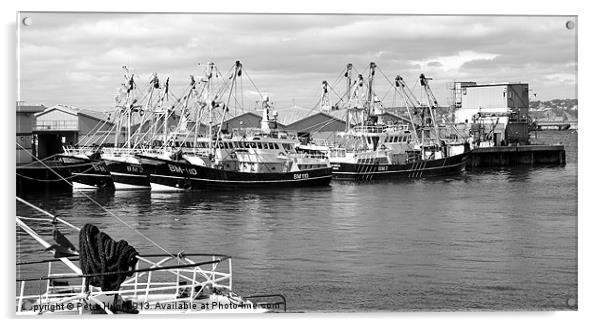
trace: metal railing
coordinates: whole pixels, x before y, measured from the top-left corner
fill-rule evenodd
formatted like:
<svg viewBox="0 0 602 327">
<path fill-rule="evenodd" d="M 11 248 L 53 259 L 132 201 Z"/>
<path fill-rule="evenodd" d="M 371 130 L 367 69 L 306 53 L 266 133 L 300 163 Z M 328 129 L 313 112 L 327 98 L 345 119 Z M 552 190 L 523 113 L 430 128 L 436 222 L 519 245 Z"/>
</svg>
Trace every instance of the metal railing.
<svg viewBox="0 0 602 327">
<path fill-rule="evenodd" d="M 363 133 L 382 133 L 389 132 L 404 131 L 409 130 L 409 126 L 407 125 L 402 125 L 396 124 L 398 125 L 384 125 L 362 126 L 357 126 L 353 127 L 353 131 Z"/>
<path fill-rule="evenodd" d="M 103 291 L 99 288 L 91 286 L 89 292 L 85 290 L 86 279 L 91 277 L 122 273 L 116 272 L 82 275 L 71 273 L 52 273 L 53 263 L 59 260 L 49 260 L 24 264 L 48 263 L 48 273 L 47 277 L 17 280 L 19 293 L 17 297 L 17 313 L 28 311 L 25 303 L 38 308 L 37 314 L 70 304 L 67 308 L 79 310 L 79 314 L 83 314 L 83 308 L 89 308 L 89 304 L 96 304 L 107 313 L 112 314 L 112 310 L 103 303 L 100 296 L 119 295 L 125 300 L 147 304 L 137 307 L 142 310 L 154 310 L 159 303 L 187 303 L 191 309 L 192 303 L 200 298 L 209 287 L 216 294 L 237 297 L 232 291 L 232 266 L 231 257 L 223 255 L 201 254 L 177 255 L 166 257 L 159 255 L 138 256 L 139 261 L 135 268 L 132 272 L 133 276 L 125 280 L 118 291 Z M 44 294 L 25 295 L 26 283 L 39 283 L 46 282 Z M 201 262 L 194 262 L 190 257 L 208 260 Z M 76 280 L 72 286 L 67 282 L 56 282 L 64 280 Z M 156 257 L 163 257 L 158 261 L 151 261 Z M 175 265 L 167 266 L 175 261 Z"/>
</svg>

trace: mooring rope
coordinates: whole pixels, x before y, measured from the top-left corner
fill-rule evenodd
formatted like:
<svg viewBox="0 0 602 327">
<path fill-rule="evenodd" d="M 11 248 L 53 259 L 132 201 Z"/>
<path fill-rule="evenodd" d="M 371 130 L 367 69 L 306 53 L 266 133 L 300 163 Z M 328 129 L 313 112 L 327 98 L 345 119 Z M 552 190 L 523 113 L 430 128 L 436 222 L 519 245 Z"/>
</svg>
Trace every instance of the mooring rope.
<svg viewBox="0 0 602 327">
<path fill-rule="evenodd" d="M 17 172 L 16 175 L 21 177 L 22 178 L 35 181 L 40 182 L 48 183 L 61 181 L 63 180 L 72 179 L 79 176 L 77 175 L 80 174 L 84 174 L 92 170 L 95 167 L 91 167 L 81 172 L 76 173 L 68 177 L 63 177 L 56 179 L 46 179 L 48 180 L 34 178 L 29 176 L 24 175 Z"/>
<path fill-rule="evenodd" d="M 79 257 L 81 269 L 83 274 L 102 274 L 93 276 L 86 278 L 85 290 L 88 291 L 90 285 L 101 288 L 104 291 L 117 291 L 125 279 L 132 275 L 138 261 L 138 252 L 127 241 L 121 240 L 116 242 L 108 235 L 101 231 L 95 226 L 91 224 L 85 224 L 82 228 L 79 234 Z M 103 274 L 101 273 L 120 272 L 112 274 Z"/>
</svg>

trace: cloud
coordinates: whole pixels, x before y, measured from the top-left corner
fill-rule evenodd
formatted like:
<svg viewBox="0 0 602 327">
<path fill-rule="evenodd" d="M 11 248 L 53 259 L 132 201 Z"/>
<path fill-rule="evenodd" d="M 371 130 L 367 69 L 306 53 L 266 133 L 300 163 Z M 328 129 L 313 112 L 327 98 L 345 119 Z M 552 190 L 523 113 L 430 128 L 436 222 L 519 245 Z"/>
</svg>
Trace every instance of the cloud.
<svg viewBox="0 0 602 327">
<path fill-rule="evenodd" d="M 246 70 L 262 93 L 269 93 L 277 105 L 289 106 L 294 98 L 297 105 L 312 107 L 318 102 L 322 80 L 335 81 L 347 63 L 353 63 L 357 73 L 365 72 L 369 63 L 374 61 L 389 80 L 399 73 L 408 81 L 415 81 L 421 72 L 433 78 L 431 85 L 442 104 L 448 95 L 446 84 L 454 80 L 495 81 L 505 80 L 529 82 L 540 98 L 575 97 L 574 87 L 568 87 L 576 82 L 576 29 L 568 30 L 563 26 L 570 17 L 480 16 L 312 15 L 180 14 L 132 14 L 32 13 L 33 25 L 20 28 L 21 101 L 49 104 L 62 103 L 99 110 L 106 110 L 112 106 L 115 90 L 123 81 L 121 66 L 127 65 L 135 74 L 140 84 L 156 72 L 162 80 L 169 76 L 174 92 L 184 92 L 190 74 L 201 75 L 205 62 L 212 61 L 225 73 L 236 60 L 241 60 Z M 378 95 L 390 94 L 388 81 L 381 77 L 376 83 Z M 254 103 L 256 94 L 245 92 L 245 103 Z M 251 82 L 242 86 L 254 92 Z"/>
</svg>

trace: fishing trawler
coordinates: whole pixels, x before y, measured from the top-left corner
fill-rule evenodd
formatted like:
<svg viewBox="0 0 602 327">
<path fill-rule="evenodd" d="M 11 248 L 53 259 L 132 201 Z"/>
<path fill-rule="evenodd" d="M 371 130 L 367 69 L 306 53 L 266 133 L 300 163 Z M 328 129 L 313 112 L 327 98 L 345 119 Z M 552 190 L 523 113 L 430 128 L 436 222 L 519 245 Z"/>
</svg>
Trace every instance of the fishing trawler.
<svg viewBox="0 0 602 327">
<path fill-rule="evenodd" d="M 262 100 L 263 115 L 260 128 L 251 128 L 227 130 L 223 128 L 224 118 L 229 109 L 232 92 L 237 79 L 243 72 L 241 63 L 237 61 L 231 71 L 228 87 L 222 87 L 220 93 L 205 96 L 199 107 L 209 112 L 209 131 L 207 137 L 200 137 L 195 131 L 193 138 L 182 138 L 176 141 L 172 138 L 159 149 L 136 154 L 144 169 L 148 172 L 152 190 L 175 190 L 202 189 L 216 187 L 304 186 L 328 185 L 332 177 L 332 169 L 327 158 L 322 155 L 314 155 L 296 150 L 296 136 L 275 129 L 275 122 L 269 118 L 270 106 L 268 97 Z M 215 112 L 222 113 L 216 132 L 213 132 L 213 119 Z M 219 99 L 227 93 L 226 100 Z"/>
<path fill-rule="evenodd" d="M 100 154 L 98 150 L 86 151 L 74 151 L 69 149 L 57 156 L 58 160 L 68 169 L 71 175 L 72 187 L 75 189 L 113 189 L 114 185 L 112 177 L 105 163 L 100 158 Z"/>
<path fill-rule="evenodd" d="M 339 133 L 335 144 L 329 148 L 328 155 L 333 168 L 333 178 L 344 180 L 364 180 L 398 178 L 419 178 L 425 176 L 440 175 L 459 172 L 464 168 L 471 152 L 468 143 L 452 144 L 439 137 L 437 120 L 435 114 L 437 103 L 424 75 L 420 75 L 420 82 L 427 96 L 427 102 L 424 106 L 413 96 L 400 76 L 396 77 L 394 88 L 403 97 L 410 123 L 387 124 L 382 117 L 386 112 L 373 91 L 374 78 L 376 71 L 376 63 L 370 63 L 368 81 L 365 82 L 361 73 L 353 84 L 350 79 L 352 66 L 348 64 L 348 72 L 344 75 L 348 78 L 347 127 L 346 131 Z M 359 96 L 359 89 L 366 86 L 365 97 Z"/>
<path fill-rule="evenodd" d="M 186 94 L 174 103 L 170 103 L 169 77 L 162 86 L 156 73 L 152 77 L 145 92 L 141 95 L 136 93 L 137 89 L 133 74 L 124 65 L 125 75 L 125 80 L 116 99 L 116 109 L 112 114 L 112 130 L 115 134 L 113 144 L 107 144 L 109 133 L 103 132 L 94 139 L 101 139 L 104 147 L 90 147 L 85 144 L 66 148 L 65 152 L 73 156 L 84 156 L 95 152 L 95 159 L 103 164 L 110 175 L 115 190 L 149 189 L 150 185 L 148 175 L 134 154 L 154 148 L 158 139 L 166 139 L 168 134 L 167 127 L 167 120 L 176 118 L 176 111 L 181 109 L 183 103 L 187 103 L 195 90 L 196 82 L 192 76 L 190 85 Z M 164 125 L 161 131 L 160 125 Z"/>
<path fill-rule="evenodd" d="M 156 134 L 156 126 L 162 123 L 166 125 L 169 118 L 174 112 L 175 105 L 169 106 L 169 78 L 167 78 L 162 88 L 156 72 L 149 83 L 147 91 L 143 97 L 144 105 L 138 104 L 139 100 L 133 96 L 136 86 L 133 75 L 128 72 L 127 67 L 123 67 L 126 71 L 126 81 L 120 95 L 116 97 L 118 110 L 115 114 L 121 116 L 116 126 L 119 131 L 125 120 L 126 133 L 124 143 L 119 142 L 119 134 L 116 134 L 114 146 L 109 148 L 103 148 L 101 156 L 112 177 L 116 190 L 150 189 L 150 183 L 148 175 L 134 154 L 142 151 L 152 146 L 152 141 Z M 136 113 L 140 114 L 136 133 L 132 133 L 133 119 Z M 150 125 L 150 129 L 144 133 L 140 133 L 141 127 Z M 162 132 L 166 135 L 166 131 Z"/>
</svg>

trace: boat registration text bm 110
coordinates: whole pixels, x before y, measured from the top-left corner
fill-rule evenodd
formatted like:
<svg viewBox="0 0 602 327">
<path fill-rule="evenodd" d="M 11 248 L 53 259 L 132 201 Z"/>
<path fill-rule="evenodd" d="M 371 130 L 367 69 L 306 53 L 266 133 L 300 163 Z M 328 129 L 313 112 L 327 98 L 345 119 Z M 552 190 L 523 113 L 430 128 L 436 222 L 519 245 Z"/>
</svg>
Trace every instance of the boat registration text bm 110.
<svg viewBox="0 0 602 327">
<path fill-rule="evenodd" d="M 309 173 L 300 173 L 296 174 L 293 174 L 293 178 L 296 180 L 301 179 L 308 179 L 309 177 Z"/>
</svg>

